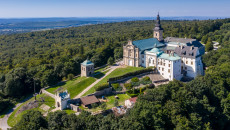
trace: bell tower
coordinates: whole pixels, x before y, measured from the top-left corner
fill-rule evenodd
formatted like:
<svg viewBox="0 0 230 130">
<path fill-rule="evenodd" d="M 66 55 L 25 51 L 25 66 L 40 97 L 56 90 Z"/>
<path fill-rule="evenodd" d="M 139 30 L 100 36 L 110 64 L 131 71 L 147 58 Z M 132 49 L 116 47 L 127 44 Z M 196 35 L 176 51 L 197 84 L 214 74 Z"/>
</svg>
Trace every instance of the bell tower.
<svg viewBox="0 0 230 130">
<path fill-rule="evenodd" d="M 163 41 L 163 28 L 161 27 L 160 20 L 159 11 L 158 13 L 156 22 L 155 27 L 153 30 L 153 37 L 157 39 L 159 40 L 157 41 Z"/>
</svg>

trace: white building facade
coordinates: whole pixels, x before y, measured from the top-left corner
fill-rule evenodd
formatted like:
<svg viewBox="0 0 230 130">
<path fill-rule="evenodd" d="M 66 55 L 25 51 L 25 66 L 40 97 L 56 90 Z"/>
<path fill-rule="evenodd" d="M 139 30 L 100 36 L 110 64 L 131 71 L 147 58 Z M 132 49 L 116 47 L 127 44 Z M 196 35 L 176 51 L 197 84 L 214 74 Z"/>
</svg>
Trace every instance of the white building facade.
<svg viewBox="0 0 230 130">
<path fill-rule="evenodd" d="M 136 41 L 129 41 L 127 45 L 123 46 L 123 60 L 125 65 L 137 67 L 149 67 L 154 66 L 163 77 L 170 80 L 176 79 L 179 80 L 183 77 L 187 77 L 194 78 L 199 75 L 204 75 L 203 69 L 203 65 L 201 57 L 204 53 L 205 48 L 200 42 L 195 39 L 168 37 L 163 40 L 163 30 L 161 27 L 159 14 L 158 14 L 153 34 L 154 38 L 145 39 Z"/>
</svg>

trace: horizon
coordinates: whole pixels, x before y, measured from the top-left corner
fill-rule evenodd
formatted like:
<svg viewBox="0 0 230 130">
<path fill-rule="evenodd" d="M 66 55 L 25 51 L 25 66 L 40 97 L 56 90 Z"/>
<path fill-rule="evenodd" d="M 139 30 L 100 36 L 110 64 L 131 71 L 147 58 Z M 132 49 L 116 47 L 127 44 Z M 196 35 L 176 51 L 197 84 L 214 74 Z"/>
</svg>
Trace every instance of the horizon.
<svg viewBox="0 0 230 130">
<path fill-rule="evenodd" d="M 95 16 L 88 16 L 90 17 L 86 16 L 85 17 L 83 16 L 79 17 L 0 17 L 0 19 L 47 19 L 51 18 L 49 19 L 62 18 L 60 19 L 64 18 L 62 19 L 69 18 L 154 18 L 155 20 L 156 16 L 97 16 L 99 17 Z M 196 18 L 212 18 L 216 19 L 221 18 L 221 19 L 230 18 L 230 15 L 229 17 L 227 16 L 161 16 L 160 14 L 161 19 L 168 18 L 193 18 L 193 17 Z M 195 18 L 194 20 L 196 20 Z"/>
<path fill-rule="evenodd" d="M 160 12 L 160 16 L 167 17 L 183 17 L 187 16 L 192 17 L 230 17 L 230 8 L 227 6 L 230 5 L 230 1 L 226 0 L 221 0 L 217 1 L 213 0 L 201 0 L 203 1 L 196 0 L 192 1 L 174 0 L 163 0 L 159 1 L 155 0 L 118 0 L 114 1 L 110 0 L 86 0 L 82 1 L 78 0 L 70 0 L 66 1 L 62 0 L 41 0 L 37 1 L 25 0 L 8 0 L 6 1 L 1 1 L 0 18 L 44 18 L 81 17 L 152 17 L 157 15 L 157 12 Z"/>
</svg>

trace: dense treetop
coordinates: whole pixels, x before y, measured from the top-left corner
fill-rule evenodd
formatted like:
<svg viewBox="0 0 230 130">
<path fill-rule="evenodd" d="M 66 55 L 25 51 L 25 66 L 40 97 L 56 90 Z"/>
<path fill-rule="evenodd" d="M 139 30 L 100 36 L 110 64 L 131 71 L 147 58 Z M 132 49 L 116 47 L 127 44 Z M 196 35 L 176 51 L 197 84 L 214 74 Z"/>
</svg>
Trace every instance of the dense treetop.
<svg viewBox="0 0 230 130">
<path fill-rule="evenodd" d="M 196 38 L 206 44 L 211 40 L 220 42 L 221 47 L 218 51 L 207 50 L 211 52 L 203 56 L 204 65 L 208 68 L 205 75 L 185 84 L 178 81 L 174 81 L 167 85 L 163 85 L 157 88 L 147 90 L 147 94 L 139 97 L 138 102 L 134 108 L 123 117 L 116 118 L 111 115 L 104 118 L 100 116 L 92 116 L 86 115 L 78 117 L 63 115 L 63 113 L 51 114 L 47 119 L 43 119 L 39 113 L 34 113 L 40 119 L 36 122 L 42 121 L 48 124 L 41 123 L 37 125 L 32 123 L 36 119 L 27 115 L 15 128 L 29 128 L 27 124 L 33 126 L 34 129 L 41 127 L 52 129 L 67 128 L 67 126 L 78 129 L 82 128 L 89 129 L 150 129 L 166 128 L 169 129 L 176 128 L 180 129 L 189 128 L 193 129 L 218 128 L 222 129 L 228 127 L 230 114 L 229 107 L 230 109 L 230 98 L 229 94 L 230 76 L 230 19 L 224 19 L 222 20 L 188 21 L 162 21 L 162 26 L 164 29 L 164 37 L 171 36 L 179 37 Z M 34 32 L 22 34 L 6 35 L 0 36 L 0 67 L 1 71 L 0 78 L 0 111 L 4 110 L 10 104 L 14 103 L 13 97 L 17 98 L 32 91 L 33 81 L 35 80 L 37 90 L 48 85 L 55 84 L 63 78 L 70 74 L 80 74 L 80 63 L 88 57 L 98 66 L 105 64 L 113 58 L 116 59 L 122 58 L 122 50 L 121 46 L 126 43 L 128 39 L 137 40 L 152 37 L 152 29 L 154 26 L 154 21 L 134 21 L 132 22 L 112 23 L 99 25 L 95 25 L 38 32 Z M 64 124 L 56 124 L 56 116 L 60 117 L 65 116 L 62 118 Z M 32 112 L 27 114 L 33 115 Z"/>
</svg>

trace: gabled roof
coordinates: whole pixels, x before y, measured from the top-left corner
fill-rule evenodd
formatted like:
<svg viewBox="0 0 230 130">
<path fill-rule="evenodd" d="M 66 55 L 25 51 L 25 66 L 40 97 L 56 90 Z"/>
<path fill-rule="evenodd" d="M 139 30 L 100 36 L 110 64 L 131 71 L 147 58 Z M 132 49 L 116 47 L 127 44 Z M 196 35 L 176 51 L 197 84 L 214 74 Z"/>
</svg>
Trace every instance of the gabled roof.
<svg viewBox="0 0 230 130">
<path fill-rule="evenodd" d="M 136 47 L 140 49 L 140 51 L 143 51 L 144 50 L 153 48 L 154 46 L 158 47 L 162 47 L 166 45 L 160 42 L 155 38 L 148 38 L 150 39 L 145 39 L 141 40 L 133 41 L 133 45 L 137 46 Z"/>
<path fill-rule="evenodd" d="M 163 40 L 166 42 L 168 42 L 168 44 L 173 44 L 181 46 L 191 46 L 198 47 L 199 49 L 200 56 L 201 55 L 202 55 L 205 53 L 205 49 L 203 45 L 198 41 L 196 39 L 182 38 L 170 37 L 168 37 Z"/>
<path fill-rule="evenodd" d="M 88 59 L 86 60 L 82 63 L 81 64 L 86 66 L 89 65 L 94 65 L 94 63 L 90 61 Z"/>
<path fill-rule="evenodd" d="M 89 105 L 95 103 L 99 103 L 99 101 L 94 95 L 92 96 L 87 96 L 80 98 L 81 101 L 83 105 L 86 105 L 84 106 Z"/>
<path fill-rule="evenodd" d="M 195 57 L 199 56 L 201 55 L 197 55 L 197 51 L 199 51 L 198 47 L 188 46 L 179 46 L 181 47 L 177 47 L 175 50 L 175 53 L 182 57 L 191 58 L 197 58 Z"/>
<path fill-rule="evenodd" d="M 135 103 L 137 99 L 137 97 L 134 97 L 129 99 L 130 102 Z"/>
<path fill-rule="evenodd" d="M 166 39 L 165 37 L 165 42 L 171 42 L 184 43 L 189 43 L 193 41 L 196 41 L 196 39 L 182 38 L 171 37 L 167 37 Z"/>
</svg>

